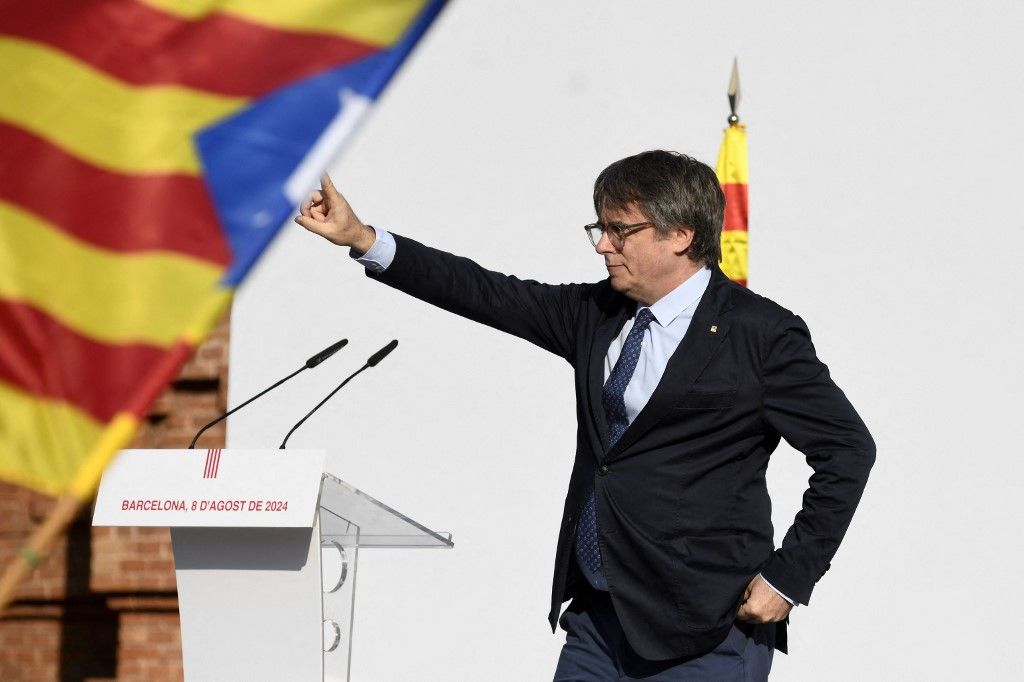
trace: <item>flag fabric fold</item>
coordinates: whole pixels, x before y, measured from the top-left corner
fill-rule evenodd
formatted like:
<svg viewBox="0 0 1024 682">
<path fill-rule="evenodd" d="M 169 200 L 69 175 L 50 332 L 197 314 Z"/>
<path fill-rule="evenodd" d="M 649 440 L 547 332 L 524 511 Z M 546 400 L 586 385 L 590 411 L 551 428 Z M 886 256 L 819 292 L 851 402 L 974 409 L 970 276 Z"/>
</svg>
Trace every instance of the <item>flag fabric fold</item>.
<svg viewBox="0 0 1024 682">
<path fill-rule="evenodd" d="M 351 133 L 444 5 L 444 0 L 185 0 L 55 0 L 45 3 L 0 2 L 0 276 L 0 478 L 50 494 L 69 492 L 85 500 L 92 495 L 105 463 L 130 439 L 149 406 L 228 307 L 234 290 L 293 211 L 300 191 L 304 192 Z"/>
<path fill-rule="evenodd" d="M 746 286 L 748 277 L 748 159 L 746 126 L 738 123 L 729 126 L 725 131 L 717 162 L 716 173 L 725 195 L 726 202 L 723 229 L 721 238 L 722 256 L 721 267 L 726 277 Z"/>
</svg>

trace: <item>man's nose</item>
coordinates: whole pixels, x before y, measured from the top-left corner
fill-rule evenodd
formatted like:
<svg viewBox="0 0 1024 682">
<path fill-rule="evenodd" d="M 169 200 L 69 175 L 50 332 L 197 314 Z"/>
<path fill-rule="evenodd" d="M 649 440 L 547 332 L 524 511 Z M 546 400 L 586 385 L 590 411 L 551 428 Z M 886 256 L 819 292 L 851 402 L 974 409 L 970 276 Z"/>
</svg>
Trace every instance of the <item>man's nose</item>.
<svg viewBox="0 0 1024 682">
<path fill-rule="evenodd" d="M 595 247 L 596 252 L 599 254 L 613 253 L 615 250 L 608 235 L 607 231 L 603 231 L 600 239 Z"/>
</svg>

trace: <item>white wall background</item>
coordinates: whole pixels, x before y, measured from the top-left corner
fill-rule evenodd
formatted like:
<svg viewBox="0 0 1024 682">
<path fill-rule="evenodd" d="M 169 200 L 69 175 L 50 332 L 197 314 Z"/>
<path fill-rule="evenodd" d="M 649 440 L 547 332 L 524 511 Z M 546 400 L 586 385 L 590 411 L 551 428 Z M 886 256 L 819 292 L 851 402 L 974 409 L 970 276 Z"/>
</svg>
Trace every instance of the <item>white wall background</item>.
<svg viewBox="0 0 1024 682">
<path fill-rule="evenodd" d="M 809 324 L 819 351 L 872 430 L 880 450 L 866 496 L 831 570 L 791 620 L 791 655 L 776 658 L 775 677 L 785 680 L 1010 680 L 1024 677 L 1019 630 L 1022 484 L 1020 397 L 1024 332 L 1018 263 L 1024 243 L 1021 206 L 1024 5 L 1013 2 L 720 3 L 458 1 L 449 6 L 333 172 L 363 220 L 469 256 L 490 267 L 552 282 L 597 280 L 605 274 L 579 226 L 591 220 L 590 184 L 606 163 L 647 148 L 672 148 L 714 161 L 727 112 L 725 92 L 733 55 L 741 59 L 742 117 L 749 125 L 751 168 L 751 287 L 800 313 Z M 352 339 L 342 355 L 232 419 L 230 446 L 272 446 L 304 411 L 393 336 L 402 344 L 381 366 L 356 380 L 292 439 L 293 447 L 328 447 L 336 474 L 420 521 L 455 534 L 455 551 L 365 551 L 360 566 L 353 675 L 356 680 L 549 680 L 562 640 L 545 625 L 556 531 L 575 442 L 571 368 L 527 344 L 439 311 L 366 279 L 345 253 L 293 226 L 285 231 L 239 295 L 233 314 L 230 399 L 236 404 L 339 336 Z M 809 471 L 798 454 L 783 445 L 769 470 L 779 540 L 796 512 Z"/>
</svg>

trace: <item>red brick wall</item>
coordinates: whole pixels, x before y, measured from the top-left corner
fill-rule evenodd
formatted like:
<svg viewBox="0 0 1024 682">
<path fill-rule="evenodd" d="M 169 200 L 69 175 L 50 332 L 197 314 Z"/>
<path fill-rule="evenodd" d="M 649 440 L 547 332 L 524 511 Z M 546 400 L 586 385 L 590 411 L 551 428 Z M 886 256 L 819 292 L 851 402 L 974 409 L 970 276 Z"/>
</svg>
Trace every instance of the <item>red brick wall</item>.
<svg viewBox="0 0 1024 682">
<path fill-rule="evenodd" d="M 45 563 L 19 589 L 16 600 L 0 619 L 0 681 L 136 680 L 157 681 L 183 679 L 176 590 L 169 536 L 167 529 L 129 528 L 90 528 L 91 509 L 87 511 L 53 549 Z M 154 405 L 132 446 L 144 448 L 185 447 L 199 428 L 225 410 L 228 356 L 228 323 L 226 318 Z M 0 570 L 6 567 L 52 507 L 53 499 L 0 481 Z M 199 444 L 203 447 L 223 447 L 225 436 L 223 423 L 205 433 Z"/>
</svg>

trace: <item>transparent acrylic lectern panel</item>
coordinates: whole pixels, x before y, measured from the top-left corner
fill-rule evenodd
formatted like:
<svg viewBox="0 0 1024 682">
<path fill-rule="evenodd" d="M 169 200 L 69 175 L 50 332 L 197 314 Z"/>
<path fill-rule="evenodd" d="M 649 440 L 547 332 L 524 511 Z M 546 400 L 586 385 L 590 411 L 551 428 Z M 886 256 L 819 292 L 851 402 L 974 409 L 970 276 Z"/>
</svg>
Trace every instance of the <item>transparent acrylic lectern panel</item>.
<svg viewBox="0 0 1024 682">
<path fill-rule="evenodd" d="M 352 633 L 357 562 L 359 547 L 452 548 L 451 534 L 432 531 L 332 475 L 324 473 L 322 480 L 318 512 L 321 553 L 321 572 L 323 584 L 323 631 L 324 679 L 331 682 L 350 680 Z"/>
<path fill-rule="evenodd" d="M 332 475 L 324 474 L 319 505 L 320 509 L 320 530 L 322 540 L 338 542 L 343 546 L 378 547 L 452 547 L 451 534 L 432 531 Z"/>
</svg>

